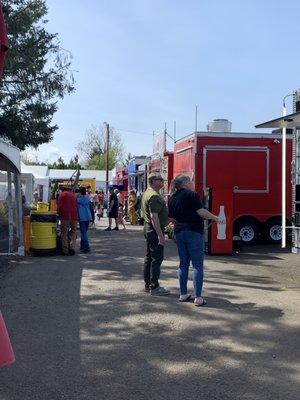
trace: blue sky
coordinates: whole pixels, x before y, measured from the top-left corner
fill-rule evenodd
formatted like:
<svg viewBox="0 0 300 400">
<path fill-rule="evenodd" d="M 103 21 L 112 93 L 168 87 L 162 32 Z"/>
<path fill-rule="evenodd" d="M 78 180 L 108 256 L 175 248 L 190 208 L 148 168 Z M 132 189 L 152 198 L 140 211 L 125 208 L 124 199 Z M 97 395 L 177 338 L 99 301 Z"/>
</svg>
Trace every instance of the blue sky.
<svg viewBox="0 0 300 400">
<path fill-rule="evenodd" d="M 207 0 L 84 0 L 47 0 L 49 10 L 48 19 L 48 30 L 59 34 L 61 45 L 73 53 L 73 68 L 76 72 L 76 93 L 62 100 L 54 120 L 59 126 L 53 142 L 42 146 L 38 157 L 53 159 L 60 153 L 67 159 L 76 153 L 74 147 L 82 138 L 87 128 L 107 121 L 116 128 L 149 133 L 162 130 L 166 121 L 169 133 L 173 134 L 173 120 L 177 121 L 177 138 L 194 131 L 195 104 L 198 104 L 198 130 L 205 130 L 207 123 L 216 118 L 227 118 L 232 121 L 233 131 L 252 132 L 255 124 L 280 116 L 282 97 L 300 86 L 299 73 L 300 2 L 295 0 L 280 1 L 276 0 Z M 152 135 L 141 135 L 120 131 L 127 152 L 135 154 L 152 154 Z"/>
</svg>

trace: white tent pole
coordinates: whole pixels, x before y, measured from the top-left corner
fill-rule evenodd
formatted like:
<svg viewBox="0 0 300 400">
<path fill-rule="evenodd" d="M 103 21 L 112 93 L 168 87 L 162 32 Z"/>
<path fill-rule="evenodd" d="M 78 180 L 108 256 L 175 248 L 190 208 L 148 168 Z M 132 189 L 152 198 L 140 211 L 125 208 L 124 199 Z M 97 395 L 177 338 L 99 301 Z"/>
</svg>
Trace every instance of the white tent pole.
<svg viewBox="0 0 300 400">
<path fill-rule="evenodd" d="M 14 237 L 14 220 L 13 207 L 12 186 L 12 175 L 11 170 L 7 171 L 7 198 L 8 218 L 8 226 L 9 230 L 8 245 L 8 253 L 11 254 L 13 253 Z"/>
<path fill-rule="evenodd" d="M 283 127 L 282 130 L 282 246 L 280 247 L 285 248 L 286 246 L 286 127 Z M 286 107 L 284 102 L 282 109 L 282 117 L 286 116 Z"/>
</svg>

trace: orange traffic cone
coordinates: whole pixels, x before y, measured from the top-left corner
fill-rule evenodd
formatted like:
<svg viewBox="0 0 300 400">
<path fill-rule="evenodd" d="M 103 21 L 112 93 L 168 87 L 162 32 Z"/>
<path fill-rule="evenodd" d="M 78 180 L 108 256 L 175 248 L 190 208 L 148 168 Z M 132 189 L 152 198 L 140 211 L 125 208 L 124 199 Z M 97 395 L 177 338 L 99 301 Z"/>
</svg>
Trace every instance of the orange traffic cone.
<svg viewBox="0 0 300 400">
<path fill-rule="evenodd" d="M 15 362 L 15 358 L 14 354 L 8 334 L 2 314 L 0 313 L 0 368 L 11 364 Z"/>
</svg>

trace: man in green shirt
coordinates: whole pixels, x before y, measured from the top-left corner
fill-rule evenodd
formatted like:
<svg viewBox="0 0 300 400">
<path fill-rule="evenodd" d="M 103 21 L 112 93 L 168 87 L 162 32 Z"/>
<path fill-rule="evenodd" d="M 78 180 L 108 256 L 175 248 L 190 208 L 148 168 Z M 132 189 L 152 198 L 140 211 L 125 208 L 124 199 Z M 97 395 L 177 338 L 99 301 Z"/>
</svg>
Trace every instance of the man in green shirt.
<svg viewBox="0 0 300 400">
<path fill-rule="evenodd" d="M 160 269 L 164 256 L 164 247 L 165 243 L 164 228 L 168 223 L 168 213 L 165 201 L 158 191 L 164 186 L 164 181 L 160 174 L 155 174 L 151 173 L 148 178 L 149 182 L 149 186 L 143 195 L 142 200 L 142 210 L 144 218 L 144 233 L 147 245 L 147 250 L 144 262 L 144 273 L 145 291 L 151 293 L 151 295 L 162 296 L 170 294 L 170 292 L 159 285 Z"/>
</svg>

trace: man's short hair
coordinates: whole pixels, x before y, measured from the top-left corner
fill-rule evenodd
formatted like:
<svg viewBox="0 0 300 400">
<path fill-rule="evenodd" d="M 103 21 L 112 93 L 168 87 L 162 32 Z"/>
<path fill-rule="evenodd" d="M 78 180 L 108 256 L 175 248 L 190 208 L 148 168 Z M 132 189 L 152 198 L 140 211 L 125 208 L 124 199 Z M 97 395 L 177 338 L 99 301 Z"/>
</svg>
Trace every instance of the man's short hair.
<svg viewBox="0 0 300 400">
<path fill-rule="evenodd" d="M 86 195 L 87 191 L 86 192 L 86 187 L 80 187 L 79 189 L 79 193 L 84 196 Z"/>
<path fill-rule="evenodd" d="M 159 173 L 153 173 L 153 172 L 149 174 L 148 179 L 149 184 L 152 184 L 154 180 L 156 180 L 157 177 L 162 175 Z"/>
</svg>

